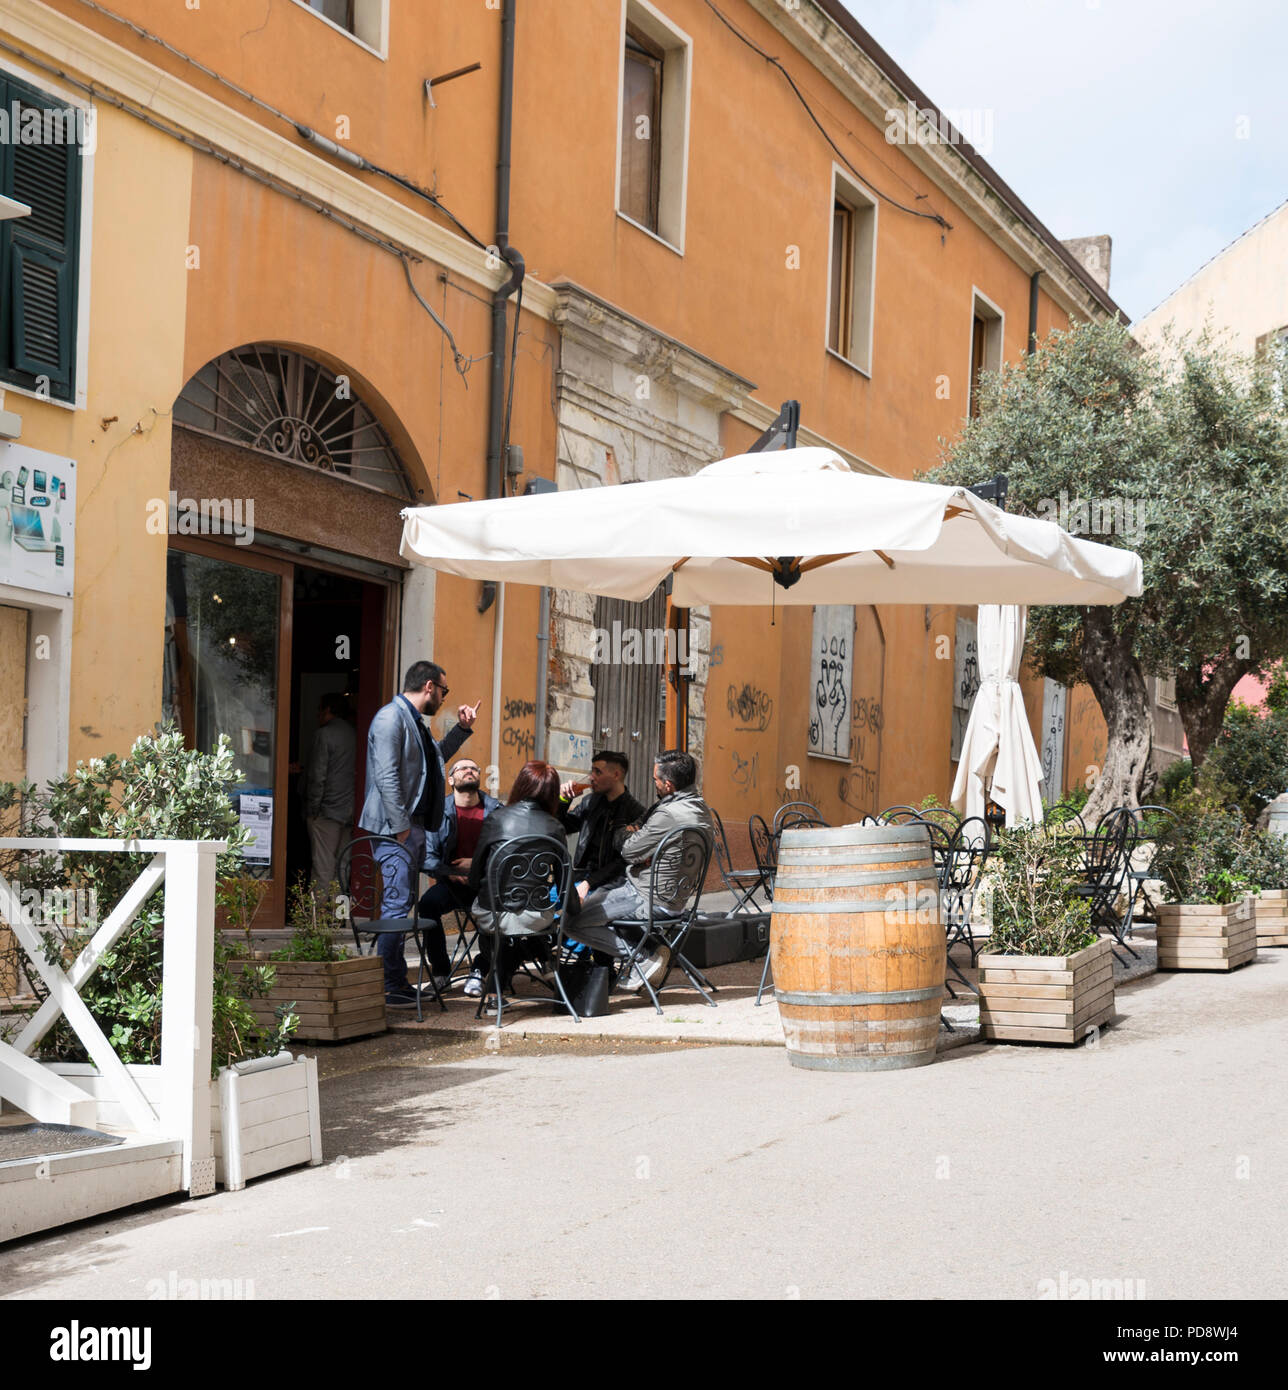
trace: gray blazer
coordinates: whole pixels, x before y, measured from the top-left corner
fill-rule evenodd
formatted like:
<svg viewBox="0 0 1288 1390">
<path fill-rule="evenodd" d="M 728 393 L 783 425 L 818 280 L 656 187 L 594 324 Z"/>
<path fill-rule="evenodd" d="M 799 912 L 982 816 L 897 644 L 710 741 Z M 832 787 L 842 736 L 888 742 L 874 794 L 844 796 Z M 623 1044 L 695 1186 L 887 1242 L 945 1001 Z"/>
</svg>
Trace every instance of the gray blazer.
<svg viewBox="0 0 1288 1390">
<path fill-rule="evenodd" d="M 306 794 L 306 816 L 327 818 L 347 826 L 351 823 L 354 809 L 354 781 L 356 746 L 356 733 L 352 724 L 340 717 L 332 717 L 326 724 L 319 727 L 314 737 L 309 760 Z"/>
<path fill-rule="evenodd" d="M 425 821 L 427 831 L 434 832 L 442 821 L 445 802 L 445 764 L 473 731 L 457 724 L 440 743 L 432 739 L 428 743 L 434 751 L 434 766 L 428 768 L 417 719 L 408 702 L 398 695 L 374 715 L 368 732 L 366 794 L 359 822 L 360 829 L 382 835 L 397 835 L 411 826 L 410 816 L 419 803 L 428 781 L 430 801 Z"/>
</svg>

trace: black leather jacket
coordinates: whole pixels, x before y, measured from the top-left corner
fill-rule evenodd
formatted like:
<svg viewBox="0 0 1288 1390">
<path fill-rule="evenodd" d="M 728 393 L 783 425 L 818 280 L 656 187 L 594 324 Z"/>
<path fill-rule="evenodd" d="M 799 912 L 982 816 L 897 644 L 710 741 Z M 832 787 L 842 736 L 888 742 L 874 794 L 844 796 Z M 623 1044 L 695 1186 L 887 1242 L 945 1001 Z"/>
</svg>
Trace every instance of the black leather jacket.
<svg viewBox="0 0 1288 1390">
<path fill-rule="evenodd" d="M 591 890 L 623 877 L 626 871 L 626 863 L 620 852 L 620 844 L 626 837 L 625 826 L 641 823 L 645 815 L 645 807 L 628 792 L 624 792 L 614 803 L 599 794 L 592 794 L 584 799 L 577 810 L 561 809 L 560 818 L 566 830 L 579 833 L 574 860 L 574 880 L 587 880 Z"/>
<path fill-rule="evenodd" d="M 469 888 L 478 895 L 477 900 L 481 907 L 491 908 L 492 904 L 487 893 L 486 873 L 488 858 L 497 846 L 524 836 L 547 836 L 557 841 L 561 846 L 566 845 L 566 833 L 558 821 L 532 800 L 524 800 L 511 805 L 502 806 L 485 818 L 472 862 L 469 877 Z"/>
</svg>

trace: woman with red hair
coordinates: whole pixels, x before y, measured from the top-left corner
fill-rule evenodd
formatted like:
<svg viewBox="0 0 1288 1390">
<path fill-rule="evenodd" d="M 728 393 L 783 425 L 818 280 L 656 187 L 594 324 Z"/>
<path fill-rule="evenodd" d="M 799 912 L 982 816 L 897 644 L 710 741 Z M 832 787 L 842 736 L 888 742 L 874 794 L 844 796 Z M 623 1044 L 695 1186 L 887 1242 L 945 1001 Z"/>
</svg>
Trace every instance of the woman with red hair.
<svg viewBox="0 0 1288 1390">
<path fill-rule="evenodd" d="M 491 934 L 499 934 L 502 943 L 501 970 L 503 985 L 507 984 L 515 968 L 523 959 L 549 960 L 549 943 L 543 938 L 558 918 L 559 903 L 553 903 L 545 910 L 495 912 L 488 889 L 487 866 L 492 855 L 507 844 L 523 837 L 546 836 L 566 847 L 566 832 L 556 817 L 560 787 L 558 771 L 545 761 L 528 761 L 513 782 L 506 805 L 485 819 L 470 869 L 469 889 L 477 895 L 471 912 L 479 928 L 479 953 L 463 991 L 467 997 L 479 998 L 492 968 Z M 524 937 L 541 937 L 540 941 L 523 941 Z"/>
</svg>

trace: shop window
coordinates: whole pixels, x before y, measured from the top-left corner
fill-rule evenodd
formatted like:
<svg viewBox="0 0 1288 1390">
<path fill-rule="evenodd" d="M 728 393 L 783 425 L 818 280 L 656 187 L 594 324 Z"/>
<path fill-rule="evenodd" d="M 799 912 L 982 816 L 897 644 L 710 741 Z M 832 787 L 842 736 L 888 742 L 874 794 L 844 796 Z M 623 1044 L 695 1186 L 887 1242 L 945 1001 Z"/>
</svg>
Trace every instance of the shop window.
<svg viewBox="0 0 1288 1390">
<path fill-rule="evenodd" d="M 871 372 L 875 271 L 876 203 L 835 169 L 834 174 L 829 274 L 828 348 L 867 374 Z"/>
<path fill-rule="evenodd" d="M 415 496 L 389 437 L 368 408 L 354 395 L 350 381 L 311 359 L 272 344 L 251 344 L 220 356 L 198 371 L 181 392 L 175 407 L 175 422 L 280 460 L 329 472 L 355 483 L 409 500 Z"/>
<path fill-rule="evenodd" d="M 643 0 L 625 0 L 624 11 L 617 209 L 622 215 L 680 251 L 683 247 L 689 109 L 690 39 Z"/>
<path fill-rule="evenodd" d="M 14 79 L 0 75 L 0 107 L 8 132 L 0 147 L 0 194 L 31 209 L 29 214 L 0 220 L 0 381 L 61 401 L 75 400 L 78 275 L 84 121 L 81 109 L 68 107 Z"/>
<path fill-rule="evenodd" d="M 166 624 L 163 669 L 163 719 L 179 728 L 188 747 L 212 753 L 222 733 L 230 738 L 235 766 L 245 780 L 230 794 L 247 824 L 264 829 L 244 853 L 248 871 L 264 878 L 272 875 L 272 824 L 275 784 L 280 575 L 200 555 L 171 550 L 168 555 Z"/>
</svg>

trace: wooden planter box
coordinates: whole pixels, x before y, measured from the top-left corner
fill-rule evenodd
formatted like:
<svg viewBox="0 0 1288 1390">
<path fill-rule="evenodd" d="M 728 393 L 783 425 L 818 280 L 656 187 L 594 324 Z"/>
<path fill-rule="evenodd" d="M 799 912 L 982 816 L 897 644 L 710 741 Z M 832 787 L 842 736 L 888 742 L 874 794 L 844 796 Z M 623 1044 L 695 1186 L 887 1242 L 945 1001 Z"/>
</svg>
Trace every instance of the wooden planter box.
<svg viewBox="0 0 1288 1390">
<path fill-rule="evenodd" d="M 241 961 L 236 964 L 271 964 L 276 972 L 276 983 L 267 996 L 246 1001 L 258 1020 L 271 1023 L 280 1004 L 293 1004 L 300 1021 L 295 1039 L 314 1041 L 337 1041 L 387 1031 L 383 963 L 378 955 L 351 958 L 335 962 Z"/>
<path fill-rule="evenodd" d="M 1196 970 L 1231 971 L 1251 961 L 1257 953 L 1257 929 L 1252 898 L 1246 898 L 1235 904 L 1160 904 L 1158 908 L 1158 969 L 1163 970 Z"/>
<path fill-rule="evenodd" d="M 981 1034 L 985 1039 L 1073 1044 L 1115 1015 L 1111 942 L 1106 938 L 1070 956 L 1044 957 L 982 953 L 978 959 Z"/>
<path fill-rule="evenodd" d="M 217 1181 L 231 1191 L 243 1188 L 248 1180 L 300 1164 L 319 1165 L 322 1161 L 316 1058 L 294 1058 L 286 1052 L 223 1069 L 211 1084 L 211 1123 Z M 98 1126 L 127 1131 L 132 1125 L 124 1107 L 112 1098 L 109 1087 L 92 1063 L 44 1063 L 84 1091 L 98 1102 Z M 153 1065 L 127 1065 L 127 1069 L 149 1102 L 155 1106 L 161 1099 L 161 1067 Z"/>
<path fill-rule="evenodd" d="M 1257 947 L 1273 947 L 1288 946 L 1288 890 L 1263 890 L 1253 899 L 1254 905 Z"/>
</svg>

